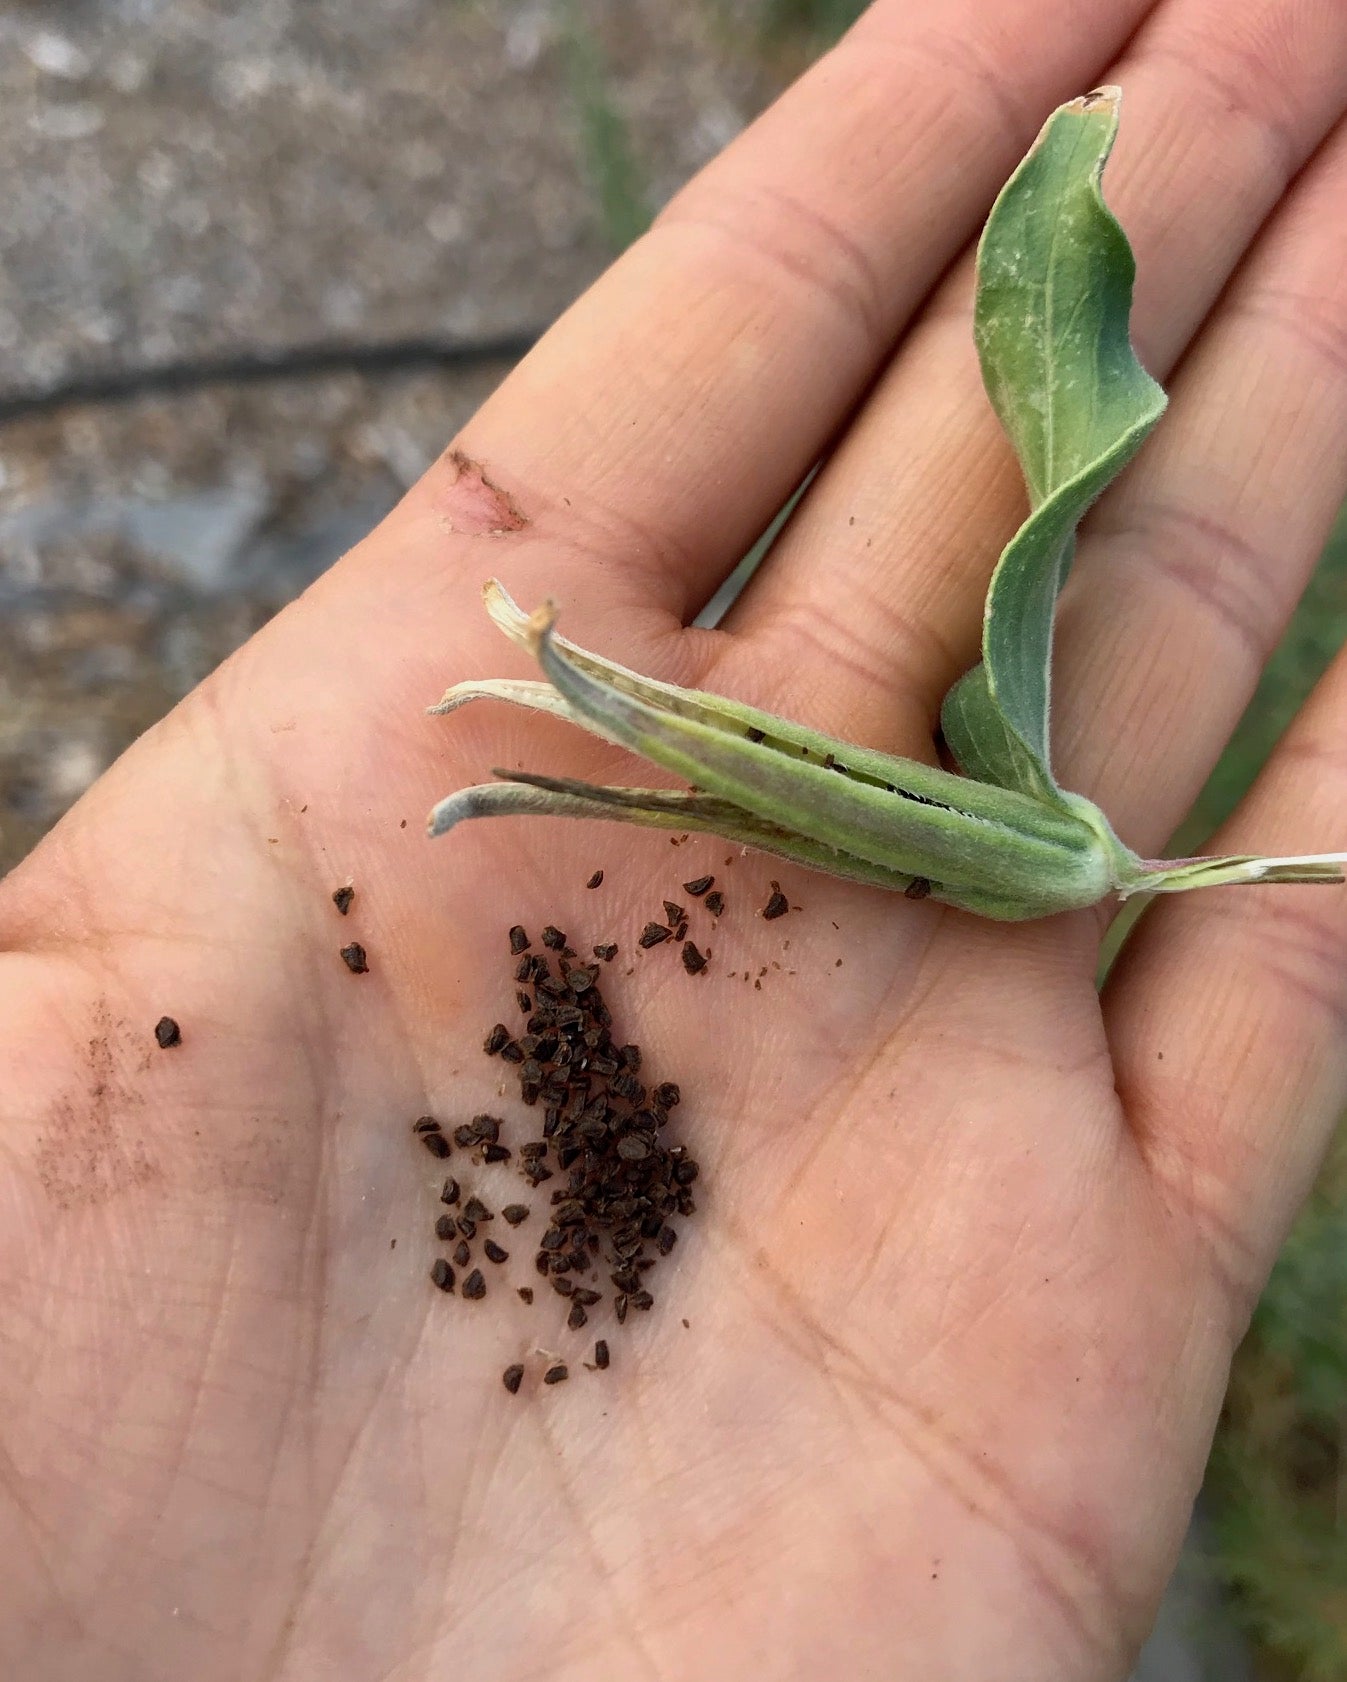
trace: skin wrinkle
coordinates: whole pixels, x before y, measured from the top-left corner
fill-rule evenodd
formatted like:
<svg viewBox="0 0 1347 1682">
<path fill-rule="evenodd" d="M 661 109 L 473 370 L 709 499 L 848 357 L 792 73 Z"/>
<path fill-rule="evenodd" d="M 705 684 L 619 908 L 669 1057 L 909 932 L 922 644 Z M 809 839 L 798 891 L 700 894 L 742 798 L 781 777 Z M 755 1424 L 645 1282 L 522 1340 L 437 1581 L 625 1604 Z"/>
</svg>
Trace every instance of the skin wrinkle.
<svg viewBox="0 0 1347 1682">
<path fill-rule="evenodd" d="M 810 1351 L 798 1341 L 801 1331 L 849 1372 L 852 1399 L 860 1402 L 876 1423 L 890 1429 L 908 1455 L 973 1516 L 979 1518 L 1011 1545 L 1014 1554 L 1023 1561 L 1025 1571 L 1085 1647 L 1101 1656 L 1113 1658 L 1117 1647 L 1088 1619 L 1079 1578 L 1102 1607 L 1120 1607 L 1123 1598 L 1096 1563 L 1089 1562 L 1047 1525 L 1034 1525 L 1004 1477 L 987 1465 L 984 1457 L 941 1429 L 934 1412 L 901 1395 L 825 1326 L 765 1252 L 751 1249 L 733 1224 L 729 1225 L 747 1256 L 751 1252 L 759 1265 L 755 1277 L 765 1275 L 780 1301 L 768 1322 L 785 1344 L 797 1353 Z"/>
<path fill-rule="evenodd" d="M 1340 307 L 1329 297 L 1267 289 L 1231 306 L 1230 319 L 1249 321 L 1261 329 L 1271 326 L 1286 334 L 1297 346 L 1308 350 L 1312 357 L 1327 361 L 1337 373 L 1347 373 L 1347 330 Z"/>
</svg>

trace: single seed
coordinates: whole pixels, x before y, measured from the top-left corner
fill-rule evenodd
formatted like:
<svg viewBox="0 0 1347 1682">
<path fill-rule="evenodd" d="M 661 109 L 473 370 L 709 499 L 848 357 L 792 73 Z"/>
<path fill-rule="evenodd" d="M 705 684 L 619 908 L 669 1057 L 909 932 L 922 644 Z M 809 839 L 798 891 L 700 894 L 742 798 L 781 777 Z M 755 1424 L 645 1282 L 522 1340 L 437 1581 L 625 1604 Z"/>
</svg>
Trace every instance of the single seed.
<svg viewBox="0 0 1347 1682">
<path fill-rule="evenodd" d="M 528 1218 L 529 1212 L 528 1207 L 521 1204 L 508 1204 L 501 1211 L 502 1216 L 512 1227 L 519 1225 Z"/>
<path fill-rule="evenodd" d="M 697 974 L 707 968 L 707 959 L 692 941 L 688 941 L 682 947 L 682 959 L 685 970 L 690 974 Z"/>
<path fill-rule="evenodd" d="M 763 742 L 765 734 L 762 730 L 755 727 L 749 727 L 746 732 L 746 739 L 751 742 L 758 743 Z"/>
<path fill-rule="evenodd" d="M 165 1014 L 156 1024 L 154 1031 L 155 1038 L 160 1048 L 165 1049 L 175 1047 L 181 1043 L 181 1032 L 178 1022 Z"/>
<path fill-rule="evenodd" d="M 354 890 L 352 886 L 347 885 L 339 888 L 333 892 L 331 897 L 339 912 L 344 916 L 348 913 L 355 896 Z"/>
<path fill-rule="evenodd" d="M 487 1055 L 497 1055 L 510 1040 L 509 1031 L 504 1024 L 497 1023 L 492 1029 L 484 1041 L 483 1048 Z"/>
<path fill-rule="evenodd" d="M 441 1131 L 440 1124 L 435 1118 L 428 1116 L 422 1116 L 413 1123 L 413 1132 L 419 1134 L 436 1133 Z"/>
<path fill-rule="evenodd" d="M 533 977 L 533 957 L 529 955 L 522 956 L 514 971 L 514 977 L 517 982 L 527 982 Z"/>
<path fill-rule="evenodd" d="M 607 943 L 592 947 L 593 955 L 609 963 L 617 955 L 618 947 L 615 943 Z"/>
<path fill-rule="evenodd" d="M 482 1153 L 482 1159 L 484 1163 L 504 1162 L 510 1160 L 512 1154 L 509 1148 L 497 1143 L 489 1143 L 484 1146 Z"/>
<path fill-rule="evenodd" d="M 421 1134 L 422 1141 L 431 1154 L 441 1159 L 446 1158 L 450 1155 L 450 1145 L 448 1140 L 439 1132 Z"/>
<path fill-rule="evenodd" d="M 614 1309 L 616 1318 L 619 1324 L 625 1323 L 628 1310 L 628 1297 L 624 1294 L 618 1294 L 614 1300 Z"/>
<path fill-rule="evenodd" d="M 563 1274 L 553 1277 L 550 1281 L 554 1290 L 557 1294 L 568 1298 L 574 1294 L 574 1282 Z"/>
<path fill-rule="evenodd" d="M 639 938 L 638 945 L 643 948 L 649 949 L 669 939 L 671 930 L 662 925 L 652 922 L 646 925 Z"/>
<path fill-rule="evenodd" d="M 905 897 L 911 900 L 919 900 L 924 898 L 930 893 L 932 884 L 929 879 L 921 877 L 914 877 L 904 892 Z"/>
<path fill-rule="evenodd" d="M 552 925 L 548 925 L 544 930 L 541 937 L 544 945 L 553 950 L 561 951 L 567 943 L 565 934 Z"/>
<path fill-rule="evenodd" d="M 596 889 L 602 884 L 604 877 L 604 873 L 602 869 L 597 869 L 591 876 L 586 883 L 587 889 Z"/>
<path fill-rule="evenodd" d="M 512 1395 L 519 1391 L 524 1374 L 524 1367 L 518 1363 L 508 1366 L 501 1377 L 505 1387 Z"/>
<path fill-rule="evenodd" d="M 610 1362 L 610 1357 L 608 1343 L 603 1339 L 598 1339 L 595 1344 L 594 1359 L 595 1366 L 600 1369 L 608 1369 Z"/>
<path fill-rule="evenodd" d="M 717 918 L 723 914 L 725 903 L 723 893 L 717 890 L 705 896 L 704 904 L 706 909 L 712 916 Z"/>
<path fill-rule="evenodd" d="M 533 1304 L 534 1296 L 533 1288 L 529 1286 L 522 1286 L 517 1289 L 518 1296 L 527 1304 Z"/>
<path fill-rule="evenodd" d="M 671 901 L 663 900 L 663 908 L 666 913 L 666 922 L 672 929 L 687 918 L 684 908 Z"/>
<path fill-rule="evenodd" d="M 630 1294 L 630 1305 L 639 1310 L 647 1310 L 653 1306 L 654 1299 L 650 1292 L 643 1290 Z"/>
<path fill-rule="evenodd" d="M 477 1226 L 475 1221 L 461 1214 L 457 1219 L 457 1226 L 459 1231 L 465 1239 L 471 1239 L 476 1236 Z"/>
<path fill-rule="evenodd" d="M 462 1295 L 466 1298 L 474 1300 L 483 1298 L 487 1292 L 484 1277 L 479 1269 L 474 1269 L 463 1282 L 462 1288 Z"/>
<path fill-rule="evenodd" d="M 456 1127 L 454 1131 L 454 1142 L 461 1148 L 465 1149 L 469 1148 L 477 1142 L 477 1134 L 471 1124 L 464 1123 Z"/>
<path fill-rule="evenodd" d="M 691 896 L 701 898 L 714 884 L 714 876 L 706 875 L 682 884 L 683 890 Z"/>
<path fill-rule="evenodd" d="M 569 1375 L 567 1366 L 563 1364 L 557 1364 L 547 1369 L 544 1375 L 544 1383 L 550 1385 L 558 1383 L 567 1379 Z"/>
<path fill-rule="evenodd" d="M 455 1278 L 453 1269 L 444 1258 L 440 1256 L 433 1264 L 430 1275 L 434 1284 L 443 1291 L 449 1291 L 453 1289 Z"/>
<path fill-rule="evenodd" d="M 674 1229 L 668 1226 L 663 1226 L 658 1236 L 657 1246 L 661 1255 L 667 1256 L 673 1248 L 677 1240 L 677 1234 Z"/>
<path fill-rule="evenodd" d="M 650 1153 L 649 1144 L 637 1135 L 627 1134 L 619 1140 L 616 1147 L 617 1155 L 627 1161 L 638 1161 L 646 1159 Z"/>
<path fill-rule="evenodd" d="M 449 1205 L 458 1204 L 460 1197 L 460 1186 L 456 1179 L 450 1177 L 445 1179 L 440 1196 L 440 1201 Z"/>
<path fill-rule="evenodd" d="M 588 1316 L 584 1307 L 580 1302 L 572 1300 L 572 1304 L 567 1320 L 568 1329 L 581 1329 L 587 1322 Z"/>
<path fill-rule="evenodd" d="M 532 1013 L 533 1007 L 533 1001 L 531 995 L 521 990 L 517 992 L 516 998 L 519 1008 L 523 1014 L 528 1015 Z"/>
<path fill-rule="evenodd" d="M 505 1061 L 516 1064 L 522 1063 L 525 1058 L 525 1053 L 516 1043 L 510 1042 L 503 1047 L 500 1054 Z"/>
<path fill-rule="evenodd" d="M 488 1238 L 484 1245 L 484 1251 L 488 1261 L 498 1264 L 505 1262 L 509 1257 L 509 1253 L 493 1240 Z"/>
<path fill-rule="evenodd" d="M 601 1300 L 601 1293 L 588 1288 L 576 1286 L 573 1291 L 573 1298 L 586 1307 L 592 1306 Z"/>
<path fill-rule="evenodd" d="M 790 908 L 785 895 L 781 892 L 778 882 L 771 882 L 772 892 L 768 901 L 762 912 L 763 920 L 774 920 L 786 914 Z"/>
<path fill-rule="evenodd" d="M 454 1219 L 447 1215 L 442 1215 L 437 1218 L 435 1225 L 436 1236 L 442 1240 L 448 1240 L 456 1234 L 456 1225 Z"/>
<path fill-rule="evenodd" d="M 519 925 L 514 925 L 509 931 L 509 937 L 511 952 L 515 954 L 521 953 L 527 950 L 531 943 L 526 931 Z"/>
<path fill-rule="evenodd" d="M 354 974 L 362 974 L 368 972 L 367 956 L 364 948 L 361 944 L 354 942 L 341 949 L 340 955 L 350 972 Z"/>
<path fill-rule="evenodd" d="M 457 1266 L 466 1268 L 471 1258 L 471 1252 L 468 1244 L 465 1239 L 460 1239 L 453 1253 L 453 1260 Z"/>
</svg>

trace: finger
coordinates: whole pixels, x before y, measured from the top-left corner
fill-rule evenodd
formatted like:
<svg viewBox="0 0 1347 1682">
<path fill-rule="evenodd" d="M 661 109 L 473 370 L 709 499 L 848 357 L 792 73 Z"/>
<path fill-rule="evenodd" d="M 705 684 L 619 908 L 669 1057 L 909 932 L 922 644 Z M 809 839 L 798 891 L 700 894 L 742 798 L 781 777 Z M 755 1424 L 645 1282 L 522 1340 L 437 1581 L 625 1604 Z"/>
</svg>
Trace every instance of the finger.
<svg viewBox="0 0 1347 1682">
<path fill-rule="evenodd" d="M 755 668 L 788 672 L 789 695 L 753 698 L 768 706 L 807 706 L 811 723 L 881 745 L 911 746 L 933 720 L 946 689 L 977 657 L 984 593 L 995 558 L 1023 515 L 1023 487 L 1014 459 L 982 393 L 971 330 L 972 252 L 938 294 L 806 498 L 804 505 L 730 623 L 748 639 L 741 657 Z M 1347 11 L 1338 5 L 1267 0 L 1168 0 L 1105 76 L 1124 87 L 1123 124 L 1105 187 L 1139 257 L 1133 331 L 1147 368 L 1162 374 L 1174 365 L 1288 181 L 1340 113 L 1347 91 Z"/>
<path fill-rule="evenodd" d="M 1347 1096 L 1347 889 L 1332 886 L 1216 889 L 1153 906 L 1115 967 L 1103 997 L 1120 1095 L 1156 1179 L 1204 1238 L 1214 1275 L 1227 1291 L 1237 1329 L 1241 1328 L 1291 1220 L 1311 1183 Z M 1339 655 L 1235 816 L 1215 839 L 1221 852 L 1340 849 L 1347 838 L 1347 655 Z"/>
<path fill-rule="evenodd" d="M 553 579 L 567 549 L 610 589 L 615 577 L 689 618 L 786 499 L 868 382 L 913 311 L 975 227 L 1049 106 L 1082 87 L 1155 0 L 933 0 L 919 7 L 879 0 L 846 39 L 672 201 L 651 230 L 579 300 L 476 415 L 459 441 L 531 523 L 512 551 L 516 587 L 533 568 Z M 430 471 L 392 520 L 375 564 L 435 570 L 444 566 L 444 520 L 475 518 L 459 465 L 450 458 Z"/>
<path fill-rule="evenodd" d="M 1128 843 L 1148 855 L 1158 851 L 1196 797 L 1236 723 L 1307 581 L 1347 489 L 1347 125 L 1341 126 L 1305 173 L 1228 294 L 1174 384 L 1170 411 L 1141 462 L 1090 522 L 1058 628 L 1057 749 L 1063 779 L 1099 800 Z"/>
</svg>

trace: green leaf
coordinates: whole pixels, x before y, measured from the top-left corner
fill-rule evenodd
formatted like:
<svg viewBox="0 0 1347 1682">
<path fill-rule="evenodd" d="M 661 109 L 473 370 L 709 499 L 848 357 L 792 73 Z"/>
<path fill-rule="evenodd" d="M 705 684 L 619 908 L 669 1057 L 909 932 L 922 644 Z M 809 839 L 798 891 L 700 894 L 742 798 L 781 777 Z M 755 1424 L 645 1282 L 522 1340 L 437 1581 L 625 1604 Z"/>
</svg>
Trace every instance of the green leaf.
<svg viewBox="0 0 1347 1682">
<path fill-rule="evenodd" d="M 1127 332 L 1135 265 L 1124 233 L 1101 199 L 1100 178 L 1117 130 L 1120 90 L 1104 87 L 1055 111 L 994 205 L 979 246 L 974 331 L 988 395 L 1014 446 L 1028 487 L 1031 513 L 998 561 L 986 601 L 982 664 L 954 685 L 941 712 L 946 739 L 966 774 L 1048 800 L 1060 798 L 1050 767 L 1049 722 L 1053 615 L 1072 555 L 1075 529 L 1087 508 L 1136 452 L 1165 409 L 1164 392 L 1138 363 Z"/>
</svg>

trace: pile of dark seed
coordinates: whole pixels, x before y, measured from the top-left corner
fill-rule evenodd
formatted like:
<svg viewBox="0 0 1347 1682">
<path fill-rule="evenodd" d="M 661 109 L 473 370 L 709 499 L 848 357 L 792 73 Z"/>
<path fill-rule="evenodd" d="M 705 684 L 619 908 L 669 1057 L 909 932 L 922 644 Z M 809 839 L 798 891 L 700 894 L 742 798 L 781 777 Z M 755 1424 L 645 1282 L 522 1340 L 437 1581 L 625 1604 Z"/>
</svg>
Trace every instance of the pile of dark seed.
<svg viewBox="0 0 1347 1682">
<path fill-rule="evenodd" d="M 517 1162 L 519 1172 L 535 1191 L 549 1183 L 549 1220 L 535 1248 L 535 1271 L 566 1304 L 566 1326 L 578 1331 L 610 1292 L 616 1321 L 654 1304 L 648 1275 L 678 1242 L 672 1219 L 694 1213 L 693 1185 L 700 1170 L 684 1146 L 666 1143 L 665 1128 L 682 1095 L 672 1081 L 648 1086 L 639 1079 L 643 1057 L 639 1045 L 614 1043 L 612 1018 L 598 985 L 599 965 L 579 959 L 561 931 L 549 925 L 540 937 L 544 952 L 537 952 L 522 926 L 509 930 L 517 1006 L 526 1019 L 520 1035 L 498 1022 L 486 1037 L 483 1050 L 517 1069 L 521 1097 L 542 1123 L 515 1151 L 501 1142 L 501 1119 L 483 1113 L 452 1129 L 452 1141 L 435 1117 L 419 1117 L 412 1129 L 434 1156 L 448 1158 L 456 1145 L 478 1163 Z M 472 1265 L 479 1230 L 496 1217 L 479 1196 L 467 1196 L 452 1175 L 443 1184 L 436 1236 L 453 1250 L 435 1261 L 430 1278 L 439 1289 L 473 1300 L 487 1296 L 489 1274 Z M 530 1218 L 530 1206 L 510 1202 L 499 1213 L 515 1229 Z M 486 1261 L 499 1267 L 511 1253 L 488 1236 L 480 1244 Z M 515 1362 L 501 1376 L 506 1389 L 516 1394 L 523 1382 L 524 1366 Z M 554 1357 L 542 1380 L 552 1385 L 569 1377 L 569 1367 Z M 590 1369 L 605 1370 L 610 1362 L 608 1343 L 598 1339 Z M 611 943 L 592 948 L 595 956 L 610 962 L 618 949 Z M 535 1287 L 522 1286 L 516 1292 L 526 1304 L 535 1301 Z"/>
</svg>

